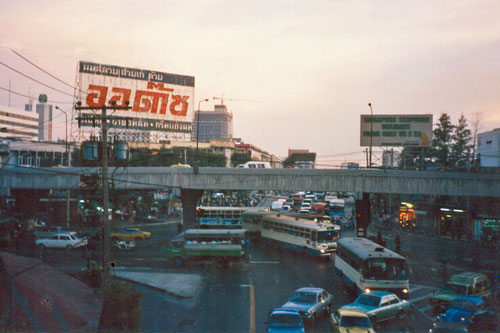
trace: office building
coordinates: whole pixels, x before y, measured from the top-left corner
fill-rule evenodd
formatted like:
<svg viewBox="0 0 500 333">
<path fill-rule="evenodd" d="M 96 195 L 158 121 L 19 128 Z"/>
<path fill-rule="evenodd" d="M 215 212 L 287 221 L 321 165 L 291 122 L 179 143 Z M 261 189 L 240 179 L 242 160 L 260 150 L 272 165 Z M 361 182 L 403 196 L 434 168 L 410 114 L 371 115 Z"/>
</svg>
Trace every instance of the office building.
<svg viewBox="0 0 500 333">
<path fill-rule="evenodd" d="M 39 124 L 39 115 L 36 113 L 0 105 L 0 138 L 21 138 L 29 140 L 36 140 L 38 136 Z"/>
<path fill-rule="evenodd" d="M 44 103 L 36 104 L 36 112 L 38 115 L 38 140 L 47 142 L 52 140 L 53 136 L 52 135 L 53 127 L 52 123 L 53 115 L 53 106 L 49 104 Z"/>
<path fill-rule="evenodd" d="M 199 115 L 199 137 L 198 141 L 207 142 L 213 139 L 231 139 L 233 136 L 233 117 L 232 113 L 227 111 L 226 105 L 214 105 L 214 111 L 196 111 L 193 126 L 193 138 L 196 140 L 198 120 L 198 113 Z"/>
</svg>

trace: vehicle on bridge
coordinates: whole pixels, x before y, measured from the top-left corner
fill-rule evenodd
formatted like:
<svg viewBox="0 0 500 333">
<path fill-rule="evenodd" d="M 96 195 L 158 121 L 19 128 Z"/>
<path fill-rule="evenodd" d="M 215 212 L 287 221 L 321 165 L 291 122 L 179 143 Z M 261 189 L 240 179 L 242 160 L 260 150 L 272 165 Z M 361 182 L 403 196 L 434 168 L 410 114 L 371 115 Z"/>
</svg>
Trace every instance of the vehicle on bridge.
<svg viewBox="0 0 500 333">
<path fill-rule="evenodd" d="M 246 256 L 245 250 L 246 244 L 246 230 L 242 229 L 206 230 L 208 229 L 189 229 L 184 232 L 176 236 L 170 243 L 169 247 L 166 252 L 166 257 L 176 266 L 182 265 L 185 261 L 198 260 L 213 260 L 218 268 L 227 266 L 231 262 L 238 261 Z"/>
<path fill-rule="evenodd" d="M 237 168 L 271 168 L 271 164 L 269 162 L 257 161 L 249 161 L 245 163 L 237 165 Z"/>
<path fill-rule="evenodd" d="M 248 228 L 252 231 L 253 235 L 258 237 L 260 231 L 260 239 L 268 243 L 272 243 L 302 252 L 305 254 L 321 256 L 330 256 L 336 249 L 337 240 L 341 238 L 340 226 L 328 223 L 324 223 L 285 215 L 277 213 L 261 212 L 247 212 L 243 214 L 244 228 Z"/>
<path fill-rule="evenodd" d="M 402 256 L 366 238 L 342 238 L 337 243 L 337 251 L 334 266 L 337 272 L 345 283 L 357 294 L 378 290 L 391 292 L 396 294 L 403 299 L 408 299 L 409 290 L 408 267 L 406 259 Z"/>
<path fill-rule="evenodd" d="M 196 220 L 196 226 L 199 228 L 240 228 L 242 223 L 241 221 L 241 217 L 244 212 L 248 210 L 254 210 L 257 208 L 251 207 L 220 207 L 202 206 L 197 207 Z"/>
</svg>

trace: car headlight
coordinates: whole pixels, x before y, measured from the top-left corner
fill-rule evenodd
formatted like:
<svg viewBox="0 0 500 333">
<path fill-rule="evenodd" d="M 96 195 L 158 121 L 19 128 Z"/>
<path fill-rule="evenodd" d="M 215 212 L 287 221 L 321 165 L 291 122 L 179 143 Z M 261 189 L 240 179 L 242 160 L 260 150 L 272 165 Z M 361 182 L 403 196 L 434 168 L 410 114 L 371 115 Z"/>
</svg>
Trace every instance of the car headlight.
<svg viewBox="0 0 500 333">
<path fill-rule="evenodd" d="M 401 291 L 405 294 L 409 293 L 408 292 L 408 289 L 405 288 Z"/>
<path fill-rule="evenodd" d="M 370 293 L 371 291 L 369 288 L 365 288 L 365 293 Z"/>
</svg>

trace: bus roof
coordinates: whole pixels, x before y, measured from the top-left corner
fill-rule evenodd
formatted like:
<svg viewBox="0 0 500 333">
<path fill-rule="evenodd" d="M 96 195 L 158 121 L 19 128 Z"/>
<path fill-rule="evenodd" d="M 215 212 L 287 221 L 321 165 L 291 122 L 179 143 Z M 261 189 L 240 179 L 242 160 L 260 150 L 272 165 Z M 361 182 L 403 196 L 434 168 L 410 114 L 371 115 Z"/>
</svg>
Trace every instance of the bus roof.
<svg viewBox="0 0 500 333">
<path fill-rule="evenodd" d="M 324 208 L 329 205 L 327 204 L 329 203 L 324 202 L 315 202 L 317 203 L 312 203 L 311 208 Z"/>
<path fill-rule="evenodd" d="M 240 206 L 236 207 L 218 206 L 198 206 L 197 209 L 215 211 L 250 211 L 263 210 L 263 208 L 253 207 L 244 207 Z"/>
<path fill-rule="evenodd" d="M 318 231 L 337 230 L 339 229 L 335 225 L 329 224 L 319 223 L 313 220 L 302 219 L 289 216 L 280 214 L 274 215 L 267 215 L 263 218 L 267 221 L 271 221 L 283 223 L 294 226 L 299 227 L 310 229 Z"/>
<path fill-rule="evenodd" d="M 191 235 L 237 235 L 244 236 L 247 231 L 246 229 L 189 229 L 184 232 L 186 236 Z"/>
<path fill-rule="evenodd" d="M 404 257 L 366 238 L 351 238 L 342 238 L 337 241 L 337 251 L 340 252 L 345 251 L 358 258 L 362 261 L 373 258 L 390 258 L 406 260 Z"/>
</svg>

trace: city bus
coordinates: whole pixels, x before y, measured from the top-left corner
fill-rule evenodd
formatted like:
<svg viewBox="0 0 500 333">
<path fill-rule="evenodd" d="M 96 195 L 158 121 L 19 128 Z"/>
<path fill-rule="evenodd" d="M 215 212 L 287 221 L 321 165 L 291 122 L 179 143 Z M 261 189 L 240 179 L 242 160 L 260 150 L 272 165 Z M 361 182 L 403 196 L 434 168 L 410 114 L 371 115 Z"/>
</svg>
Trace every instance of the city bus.
<svg viewBox="0 0 500 333">
<path fill-rule="evenodd" d="M 270 214 L 267 212 L 245 212 L 243 219 L 244 228 L 251 227 L 254 233 L 260 228 L 260 239 L 264 242 L 271 243 L 298 251 L 306 254 L 318 256 L 329 256 L 336 250 L 336 242 L 341 236 L 340 232 L 341 228 L 337 225 L 316 222 L 312 220 L 301 219 L 297 217 L 287 216 L 280 214 Z"/>
<path fill-rule="evenodd" d="M 329 215 L 333 217 L 336 216 L 340 217 L 345 215 L 344 214 L 345 203 L 344 199 L 340 199 L 336 198 L 338 199 L 331 199 L 329 202 Z"/>
<path fill-rule="evenodd" d="M 196 225 L 200 228 L 241 228 L 241 217 L 244 211 L 255 208 L 251 207 L 218 207 L 200 206 L 197 208 L 196 221 Z"/>
<path fill-rule="evenodd" d="M 246 211 L 242 214 L 242 228 L 247 230 L 247 236 L 251 239 L 260 239 L 263 219 L 266 216 L 271 216 L 269 215 L 275 216 L 279 213 L 271 211 L 264 212 L 266 211 L 254 211 L 250 210 Z"/>
<path fill-rule="evenodd" d="M 322 217 L 326 215 L 329 215 L 329 208 L 328 203 L 322 202 L 312 203 L 309 213 L 309 214 L 315 217 Z"/>
<path fill-rule="evenodd" d="M 372 241 L 365 238 L 342 238 L 337 243 L 337 249 L 334 266 L 337 273 L 348 286 L 358 294 L 375 290 L 379 290 L 391 292 L 396 294 L 403 299 L 408 299 L 409 291 L 408 268 L 406 259 L 402 256 Z"/>
<path fill-rule="evenodd" d="M 246 230 L 240 229 L 226 229 L 222 230 L 198 229 L 189 229 L 184 232 L 179 234 L 170 242 L 166 252 L 167 259 L 171 261 L 173 265 L 178 266 L 182 265 L 185 261 L 200 260 L 213 260 L 216 266 L 220 268 L 226 266 L 231 262 L 238 261 L 246 257 L 245 248 Z"/>
</svg>

